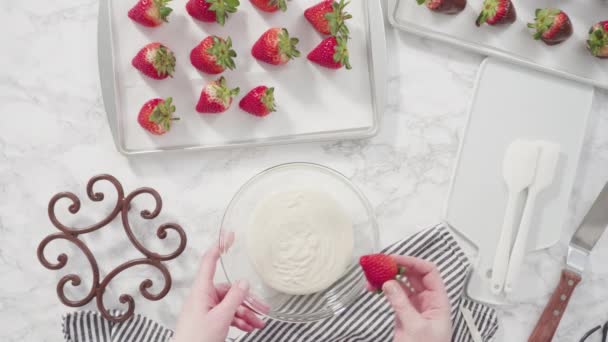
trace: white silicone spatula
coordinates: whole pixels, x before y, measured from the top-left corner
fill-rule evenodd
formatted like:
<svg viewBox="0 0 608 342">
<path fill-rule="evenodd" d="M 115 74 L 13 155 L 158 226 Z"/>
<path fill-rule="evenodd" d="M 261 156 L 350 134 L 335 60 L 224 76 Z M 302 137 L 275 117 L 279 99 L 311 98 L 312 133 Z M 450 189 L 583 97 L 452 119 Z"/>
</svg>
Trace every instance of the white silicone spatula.
<svg viewBox="0 0 608 342">
<path fill-rule="evenodd" d="M 503 162 L 503 175 L 508 191 L 508 200 L 499 242 L 496 249 L 496 253 L 492 270 L 491 286 L 492 292 L 498 295 L 502 293 L 507 271 L 515 227 L 519 222 L 516 217 L 518 207 L 522 192 L 530 186 L 534 179 L 539 153 L 538 145 L 530 141 L 522 140 L 516 140 L 507 148 Z"/>
<path fill-rule="evenodd" d="M 560 146 L 554 143 L 544 142 L 536 142 L 540 149 L 540 153 L 533 182 L 529 188 L 528 195 L 521 222 L 511 254 L 504 289 L 506 293 L 512 292 L 514 283 L 516 282 L 516 278 L 519 274 L 520 270 L 526 250 L 530 230 L 538 196 L 543 190 L 547 188 L 553 183 L 557 169 L 560 153 Z"/>
</svg>

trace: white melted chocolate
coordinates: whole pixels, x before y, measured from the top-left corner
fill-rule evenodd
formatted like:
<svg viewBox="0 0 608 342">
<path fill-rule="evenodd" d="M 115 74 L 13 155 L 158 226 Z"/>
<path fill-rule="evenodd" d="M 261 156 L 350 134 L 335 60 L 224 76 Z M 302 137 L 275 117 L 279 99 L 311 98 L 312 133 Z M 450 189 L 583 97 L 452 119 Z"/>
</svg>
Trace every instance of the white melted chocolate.
<svg viewBox="0 0 608 342">
<path fill-rule="evenodd" d="M 310 294 L 326 289 L 342 276 L 352 261 L 353 245 L 353 229 L 351 221 L 336 201 L 326 194 L 313 191 L 294 191 L 275 194 L 264 200 L 255 211 L 252 223 L 247 235 L 247 250 L 249 258 L 258 274 L 266 284 L 276 290 L 287 294 L 298 295 Z"/>
</svg>

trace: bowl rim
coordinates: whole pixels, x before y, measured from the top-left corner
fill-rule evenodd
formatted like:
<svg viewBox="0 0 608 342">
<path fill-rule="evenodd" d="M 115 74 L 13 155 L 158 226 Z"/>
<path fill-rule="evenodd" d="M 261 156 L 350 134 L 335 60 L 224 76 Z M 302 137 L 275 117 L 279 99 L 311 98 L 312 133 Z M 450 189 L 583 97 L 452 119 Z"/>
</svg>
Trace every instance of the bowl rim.
<svg viewBox="0 0 608 342">
<path fill-rule="evenodd" d="M 319 171 L 327 172 L 348 186 L 357 196 L 365 208 L 367 212 L 373 232 L 372 240 L 373 252 L 378 251 L 379 239 L 379 228 L 375 212 L 370 202 L 364 194 L 350 179 L 340 172 L 332 168 L 317 163 L 309 162 L 288 162 L 269 167 L 258 173 L 246 181 L 236 192 L 231 199 L 224 212 L 220 225 L 218 243 L 222 247 L 223 232 L 225 231 L 224 226 L 227 216 L 237 200 L 241 198 L 243 193 L 248 190 L 250 186 L 260 179 L 275 171 L 286 168 L 301 167 L 315 169 Z M 308 323 L 317 321 L 331 317 L 341 312 L 350 306 L 356 300 L 357 296 L 353 296 L 340 308 L 336 310 L 332 310 L 330 314 L 324 314 L 314 318 L 308 319 L 294 319 L 273 315 L 256 310 L 252 302 L 250 293 L 245 300 L 245 305 L 258 314 L 278 321 L 294 323 Z M 224 264 L 224 251 L 220 255 L 220 262 L 222 270 L 229 284 L 233 284 Z"/>
</svg>

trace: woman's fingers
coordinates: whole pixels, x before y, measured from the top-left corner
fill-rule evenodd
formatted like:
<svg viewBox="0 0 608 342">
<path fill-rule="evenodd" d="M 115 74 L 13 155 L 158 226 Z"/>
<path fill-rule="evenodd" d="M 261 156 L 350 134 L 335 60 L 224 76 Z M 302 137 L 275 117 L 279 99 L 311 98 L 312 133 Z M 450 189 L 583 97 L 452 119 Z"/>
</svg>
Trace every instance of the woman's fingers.
<svg viewBox="0 0 608 342">
<path fill-rule="evenodd" d="M 197 277 L 197 285 L 212 288 L 214 285 L 214 277 L 215 275 L 217 262 L 220 256 L 219 246 L 215 245 L 208 249 L 205 253 L 201 259 L 200 265 Z"/>
<path fill-rule="evenodd" d="M 251 332 L 256 329 L 255 328 L 243 320 L 243 319 L 236 317 L 232 320 L 231 324 L 232 326 L 237 328 L 243 331 L 247 332 Z"/>
<path fill-rule="evenodd" d="M 432 291 L 438 291 L 445 292 L 445 288 L 444 283 L 435 265 L 431 262 L 419 258 L 397 255 L 390 255 L 399 265 L 406 267 L 406 277 L 408 273 L 412 274 L 413 279 L 415 275 L 419 276 L 421 285 L 426 289 Z"/>
<path fill-rule="evenodd" d="M 264 314 L 268 314 L 272 308 L 270 306 L 259 299 L 253 294 L 249 293 L 247 297 L 248 303 L 251 307 L 253 309 L 257 312 Z M 226 294 L 230 289 L 231 285 L 227 283 L 216 284 L 216 291 L 220 300 L 223 299 Z"/>
<path fill-rule="evenodd" d="M 384 283 L 382 288 L 386 298 L 389 302 L 395 313 L 395 316 L 402 322 L 406 322 L 414 320 L 419 318 L 419 314 L 410 301 L 410 300 L 404 289 L 401 286 L 397 280 L 391 280 Z"/>
<path fill-rule="evenodd" d="M 241 318 L 242 319 L 247 323 L 255 328 L 260 329 L 264 327 L 266 323 L 260 318 L 251 310 L 245 307 L 245 306 L 241 306 L 237 309 L 236 316 L 237 318 Z"/>
</svg>

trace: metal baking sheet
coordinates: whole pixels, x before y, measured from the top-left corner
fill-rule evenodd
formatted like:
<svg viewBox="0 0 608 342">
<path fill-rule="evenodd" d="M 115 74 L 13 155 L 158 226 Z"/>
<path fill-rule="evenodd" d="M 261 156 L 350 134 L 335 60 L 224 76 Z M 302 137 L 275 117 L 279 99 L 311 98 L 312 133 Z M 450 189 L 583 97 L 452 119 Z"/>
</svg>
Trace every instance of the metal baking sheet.
<svg viewBox="0 0 608 342">
<path fill-rule="evenodd" d="M 175 150 L 212 149 L 327 140 L 364 138 L 376 135 L 384 105 L 386 89 L 386 48 L 383 17 L 380 3 L 375 1 L 354 1 L 348 7 L 354 18 L 349 22 L 353 38 L 349 43 L 353 71 L 323 69 L 307 61 L 305 56 L 323 37 L 314 30 L 303 16 L 304 9 L 314 4 L 318 0 L 301 0 L 290 2 L 287 13 L 264 14 L 255 9 L 249 1 L 242 0 L 238 12 L 229 18 L 225 26 L 197 22 L 188 15 L 185 9 L 186 0 L 173 0 L 171 6 L 174 10 L 170 18 L 170 23 L 157 28 L 144 28 L 132 22 L 125 14 L 135 1 L 107 0 L 100 3 L 98 40 L 100 77 L 104 102 L 118 151 L 127 154 L 135 154 Z M 237 97 L 230 110 L 220 115 L 200 115 L 194 108 L 203 85 L 218 77 L 199 73 L 191 66 L 188 56 L 191 49 L 205 37 L 212 34 L 232 37 L 237 53 L 237 70 L 224 72 L 230 86 L 241 87 L 241 95 Z M 262 65 L 252 58 L 249 51 L 256 39 L 269 27 L 286 27 L 292 36 L 300 37 L 301 57 L 282 67 Z M 142 46 L 151 41 L 158 41 L 168 46 L 177 54 L 177 69 L 173 78 L 161 81 L 146 80 L 130 65 L 131 59 Z M 181 120 L 164 136 L 152 136 L 139 127 L 136 119 L 140 108 L 149 98 L 173 96 Z M 259 83 L 276 87 L 278 111 L 262 119 L 245 114 L 237 107 L 241 96 Z"/>
<path fill-rule="evenodd" d="M 546 71 L 570 79 L 608 89 L 608 61 L 593 57 L 586 49 L 586 41 L 589 28 L 597 22 L 608 19 L 608 1 L 594 0 L 582 2 L 562 0 L 513 1 L 517 14 L 517 21 L 511 25 L 491 27 L 487 25 L 477 28 L 474 23 L 484 0 L 468 0 L 467 7 L 459 14 L 450 16 L 432 12 L 423 6 L 419 6 L 415 0 L 388 0 L 389 8 L 388 18 L 392 25 L 396 28 L 488 55 L 504 59 L 539 70 Z M 532 38 L 531 30 L 526 27 L 527 22 L 533 22 L 536 8 L 553 7 L 562 9 L 570 16 L 575 33 L 565 42 L 555 46 L 548 46 Z"/>
</svg>

